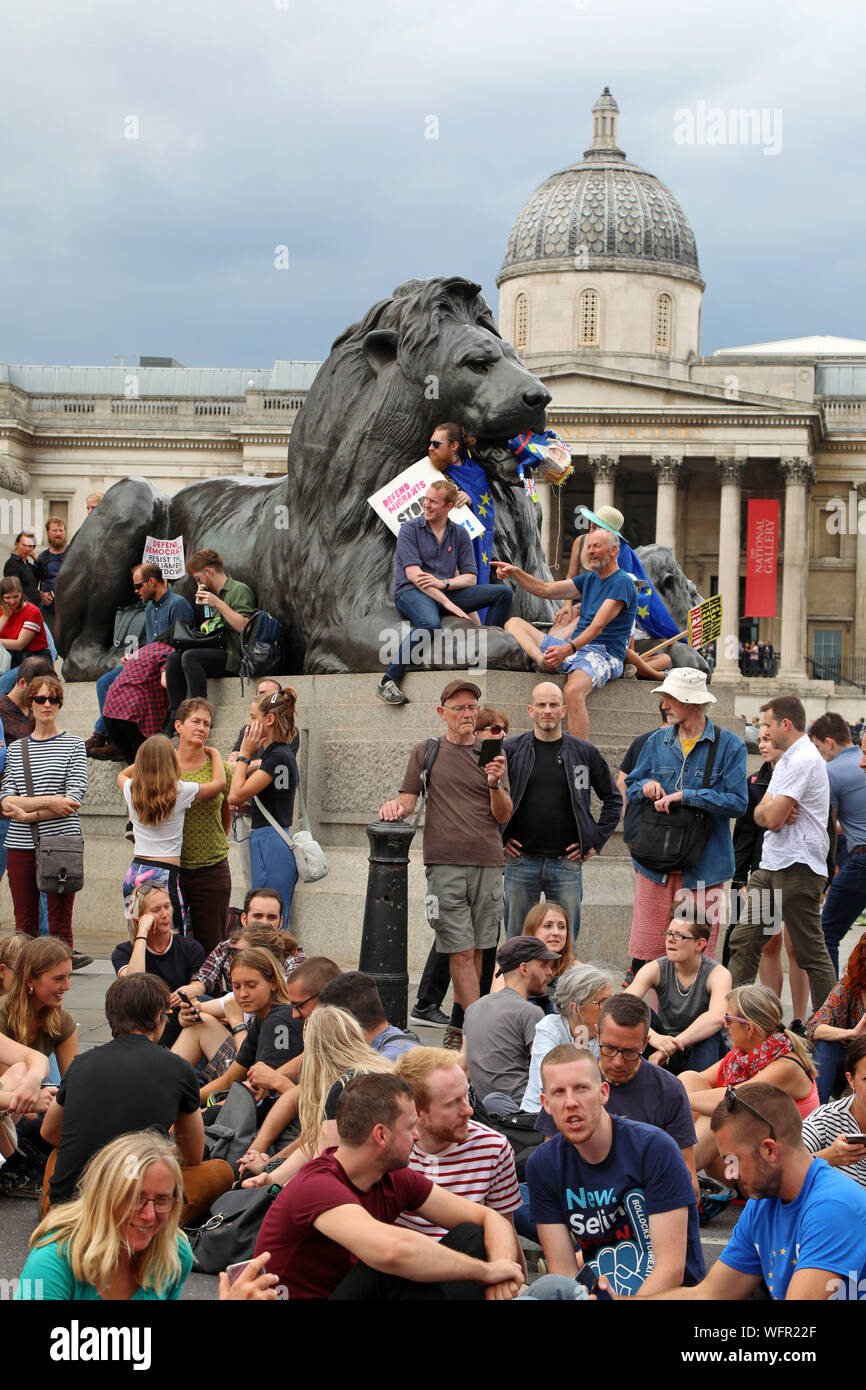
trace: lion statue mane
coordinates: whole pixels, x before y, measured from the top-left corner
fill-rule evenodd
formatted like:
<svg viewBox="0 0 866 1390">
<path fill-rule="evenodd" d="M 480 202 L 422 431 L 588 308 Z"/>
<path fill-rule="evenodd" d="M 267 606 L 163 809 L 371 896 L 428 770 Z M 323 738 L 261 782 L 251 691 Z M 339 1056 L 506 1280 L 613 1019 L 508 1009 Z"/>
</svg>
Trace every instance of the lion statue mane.
<svg viewBox="0 0 866 1390">
<path fill-rule="evenodd" d="M 169 498 L 144 478 L 127 478 L 114 485 L 74 537 L 57 583 L 58 641 L 67 680 L 94 680 L 105 668 L 116 609 L 131 601 L 130 572 L 143 553 L 146 537 L 184 537 L 186 556 L 206 547 L 220 551 L 229 574 L 251 585 L 259 606 L 276 616 L 286 631 L 287 670 L 321 674 L 379 670 L 382 632 L 401 623 L 392 601 L 395 538 L 366 499 L 426 452 L 431 428 L 454 418 L 478 441 L 472 455 L 487 472 L 496 509 L 495 554 L 539 576 L 549 577 L 541 545 L 539 512 L 522 486 L 506 441 L 518 433 L 542 429 L 550 394 L 501 337 L 478 285 L 456 276 L 402 284 L 336 339 L 298 414 L 289 442 L 286 477 L 270 481 L 233 477 L 196 481 Z M 487 629 L 487 663 L 525 670 L 525 660 L 513 640 L 498 629 Z M 513 611 L 533 621 L 549 620 L 552 606 L 517 589 Z M 177 588 L 192 598 L 193 584 L 188 577 Z"/>
</svg>

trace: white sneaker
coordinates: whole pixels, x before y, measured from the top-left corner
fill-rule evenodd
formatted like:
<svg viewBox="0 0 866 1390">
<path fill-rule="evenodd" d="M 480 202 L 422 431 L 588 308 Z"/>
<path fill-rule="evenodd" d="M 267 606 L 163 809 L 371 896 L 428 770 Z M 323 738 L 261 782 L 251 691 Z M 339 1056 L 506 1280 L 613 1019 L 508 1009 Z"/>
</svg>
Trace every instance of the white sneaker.
<svg viewBox="0 0 866 1390">
<path fill-rule="evenodd" d="M 409 702 L 408 698 L 402 691 L 395 681 L 383 678 L 376 687 L 376 694 L 382 701 L 391 705 L 399 706 Z"/>
</svg>

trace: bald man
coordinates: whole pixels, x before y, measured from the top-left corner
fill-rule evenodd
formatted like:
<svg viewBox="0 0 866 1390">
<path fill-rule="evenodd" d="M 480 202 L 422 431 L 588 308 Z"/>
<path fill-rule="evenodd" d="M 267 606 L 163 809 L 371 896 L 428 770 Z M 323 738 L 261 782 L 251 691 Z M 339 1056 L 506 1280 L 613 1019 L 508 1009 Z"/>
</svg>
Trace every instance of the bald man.
<svg viewBox="0 0 866 1390">
<path fill-rule="evenodd" d="M 538 903 L 543 892 L 547 901 L 559 904 L 567 914 L 575 942 L 579 931 L 583 862 L 599 852 L 619 821 L 622 803 L 606 761 L 592 743 L 562 731 L 565 707 L 560 689 L 553 681 L 536 684 L 528 710 L 533 722 L 533 730 L 506 740 L 505 747 L 513 806 L 512 814 L 502 829 L 506 856 L 505 881 L 505 923 L 508 936 L 520 935 L 528 911 Z M 597 823 L 591 816 L 591 789 L 602 803 Z"/>
</svg>

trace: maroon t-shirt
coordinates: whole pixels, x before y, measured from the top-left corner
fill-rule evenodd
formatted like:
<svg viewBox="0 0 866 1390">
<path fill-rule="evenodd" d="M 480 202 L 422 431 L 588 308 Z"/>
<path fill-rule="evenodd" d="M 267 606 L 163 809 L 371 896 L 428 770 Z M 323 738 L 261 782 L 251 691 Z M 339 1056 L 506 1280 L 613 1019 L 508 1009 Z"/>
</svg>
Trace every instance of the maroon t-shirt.
<svg viewBox="0 0 866 1390">
<path fill-rule="evenodd" d="M 406 1167 L 389 1173 L 366 1192 L 354 1186 L 335 1157 L 335 1149 L 331 1148 L 318 1158 L 306 1164 L 273 1202 L 260 1228 L 255 1253 L 270 1252 L 268 1268 L 288 1290 L 290 1299 L 327 1299 L 358 1260 L 350 1251 L 319 1233 L 312 1224 L 321 1215 L 339 1206 L 357 1204 L 379 1221 L 392 1225 L 403 1210 L 415 1211 L 428 1199 L 433 1187 L 430 1180 Z"/>
</svg>

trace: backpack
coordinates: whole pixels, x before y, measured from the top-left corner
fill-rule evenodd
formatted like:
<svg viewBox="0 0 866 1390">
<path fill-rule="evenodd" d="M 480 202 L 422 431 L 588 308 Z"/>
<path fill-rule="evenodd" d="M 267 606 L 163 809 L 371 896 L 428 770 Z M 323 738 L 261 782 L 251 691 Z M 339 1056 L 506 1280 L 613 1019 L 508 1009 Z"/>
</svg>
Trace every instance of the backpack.
<svg viewBox="0 0 866 1390">
<path fill-rule="evenodd" d="M 264 610 L 257 610 L 247 622 L 241 634 L 241 659 L 239 671 L 242 697 L 244 689 L 244 677 L 251 680 L 281 672 L 285 663 L 283 630 L 277 620 Z"/>
<path fill-rule="evenodd" d="M 534 1128 L 536 1117 L 535 1113 L 519 1112 L 503 1116 L 489 1112 L 476 1096 L 474 1090 L 470 1085 L 469 1099 L 473 1107 L 473 1119 L 508 1138 L 514 1153 L 518 1182 L 526 1182 L 526 1163 L 529 1157 L 545 1139 L 545 1135 Z"/>
<path fill-rule="evenodd" d="M 422 788 L 418 804 L 412 822 L 413 827 L 417 827 L 423 809 L 425 805 L 429 790 L 429 783 L 432 767 L 438 754 L 441 741 L 438 737 L 434 739 L 427 739 L 425 745 L 425 765 L 420 778 Z"/>
</svg>

